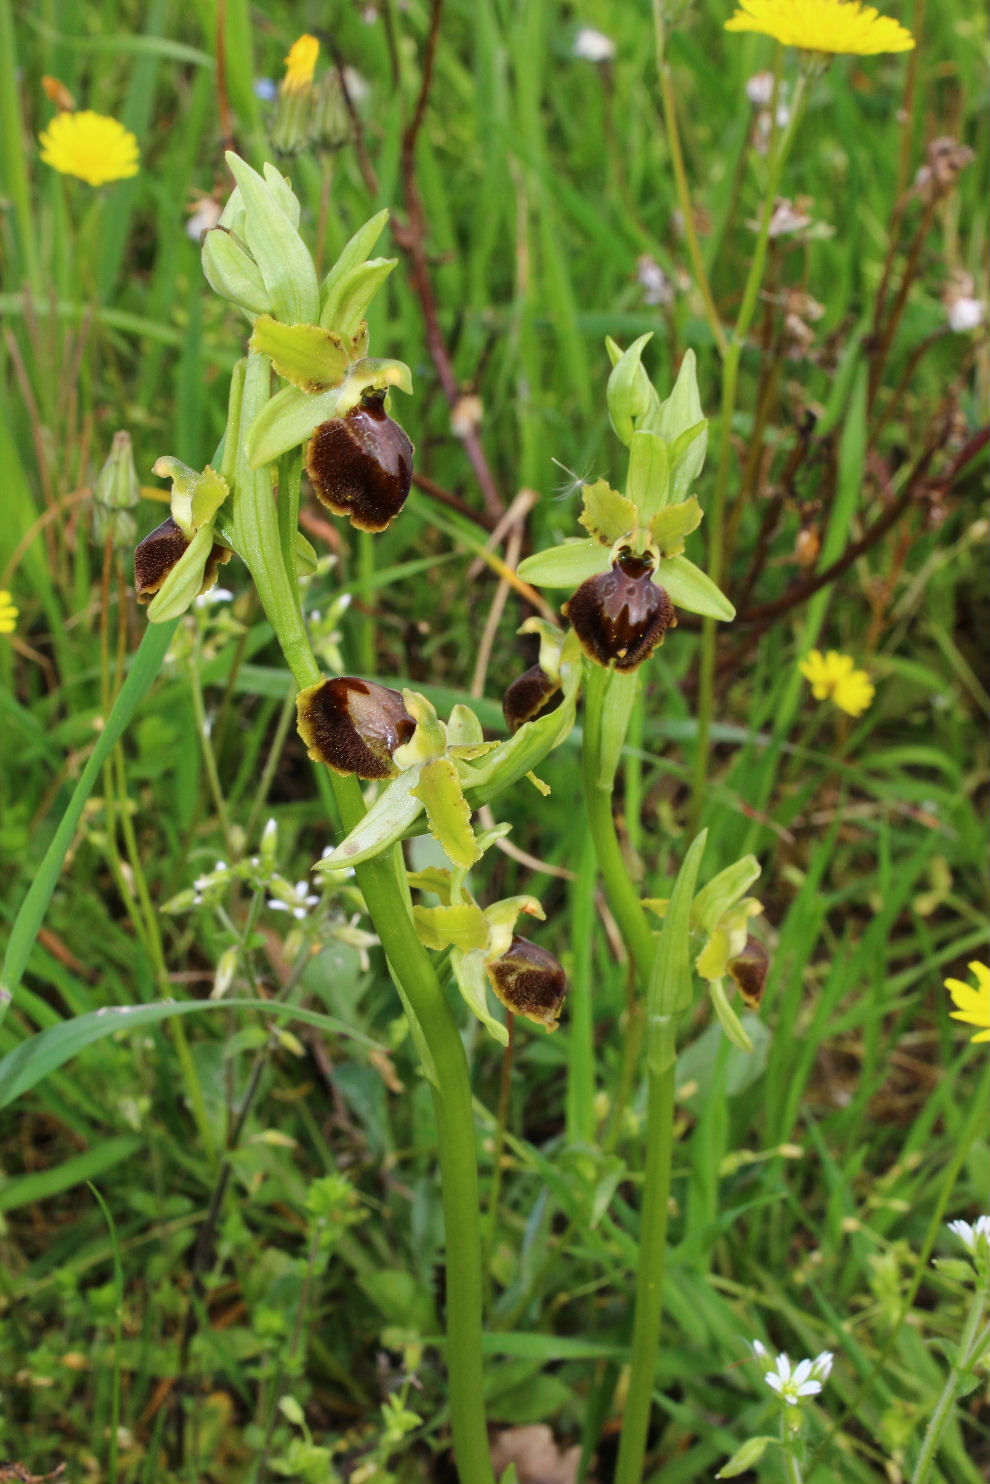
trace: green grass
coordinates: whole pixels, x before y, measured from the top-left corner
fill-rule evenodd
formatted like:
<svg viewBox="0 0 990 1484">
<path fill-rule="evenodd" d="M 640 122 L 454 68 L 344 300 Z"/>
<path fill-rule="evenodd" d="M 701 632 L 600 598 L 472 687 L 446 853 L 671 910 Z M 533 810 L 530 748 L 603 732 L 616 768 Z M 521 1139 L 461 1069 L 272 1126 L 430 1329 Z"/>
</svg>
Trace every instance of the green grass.
<svg viewBox="0 0 990 1484">
<path fill-rule="evenodd" d="M 949 1014 L 942 979 L 985 957 L 985 451 L 959 462 L 985 420 L 989 375 L 986 333 L 948 335 L 941 295 L 952 273 L 970 273 L 986 298 L 986 38 L 970 6 L 926 6 L 922 44 L 914 56 L 840 60 L 818 84 L 783 183 L 830 232 L 772 243 L 765 289 L 742 361 L 733 437 L 726 585 L 738 595 L 763 550 L 747 611 L 774 604 L 815 569 L 797 562 L 798 541 L 820 542 L 819 569 L 882 519 L 914 477 L 913 496 L 887 532 L 808 602 L 720 633 L 704 876 L 755 851 L 773 967 L 752 1057 L 726 1048 L 700 999 L 682 1046 L 664 1331 L 646 1481 L 707 1481 L 744 1438 L 778 1426 L 746 1342 L 756 1336 L 793 1356 L 835 1350 L 836 1368 L 808 1419 L 808 1484 L 909 1478 L 963 1321 L 964 1297 L 929 1255 L 953 1250 L 942 1222 L 986 1210 L 990 1160 L 978 1139 L 986 1060 Z M 282 718 L 289 681 L 242 569 L 226 568 L 239 628 L 205 610 L 98 773 L 0 1041 L 1 1057 L 52 1027 L 76 1049 L 0 1097 L 0 1455 L 33 1471 L 138 1484 L 329 1477 L 278 1398 L 298 1399 L 315 1448 L 333 1448 L 342 1479 L 362 1460 L 400 1482 L 453 1479 L 441 1352 L 442 1239 L 433 1108 L 387 972 L 339 933 L 359 907 L 346 888 L 323 923 L 321 948 L 241 883 L 213 910 L 164 915 L 161 906 L 278 820 L 279 871 L 297 881 L 329 842 L 327 816 L 302 746 Z M 22 610 L 15 636 L 0 636 L 2 938 L 35 879 L 146 625 L 90 538 L 87 493 L 119 427 L 131 432 L 142 485 L 164 452 L 202 468 L 223 432 L 229 372 L 244 343 L 245 320 L 208 290 L 184 222 L 193 190 L 226 197 L 224 98 L 240 151 L 257 166 L 267 157 L 268 110 L 252 89 L 326 8 L 229 0 L 220 92 L 215 5 L 193 9 L 165 1 L 17 10 L 0 0 L 2 254 L 0 582 Z M 449 0 L 416 159 L 433 290 L 457 385 L 483 402 L 480 438 L 502 502 L 535 489 L 524 551 L 575 534 L 574 473 L 620 479 L 622 463 L 605 414 L 606 333 L 624 344 L 651 329 L 650 374 L 668 386 L 686 347 L 698 353 L 703 407 L 716 420 L 721 364 L 688 270 L 657 92 L 649 7 Z M 583 1480 L 611 1480 L 637 1252 L 645 1087 L 626 969 L 593 894 L 574 739 L 543 764 L 549 799 L 520 784 L 497 808 L 543 871 L 491 851 L 473 887 L 481 902 L 532 891 L 548 911 L 540 936 L 573 973 L 573 1008 L 554 1038 L 517 1026 L 498 1210 L 488 1215 L 503 1069 L 499 1049 L 460 1011 L 472 1069 L 489 1276 L 487 1404 L 495 1428 L 546 1421 L 562 1444 L 586 1446 Z M 309 586 L 307 612 L 354 593 L 338 624 L 343 668 L 465 700 L 498 578 L 473 562 L 488 533 L 477 478 L 451 422 L 406 257 L 400 263 L 371 312 L 372 350 L 411 365 L 416 395 L 397 412 L 417 446 L 417 472 L 461 500 L 465 514 L 415 489 L 401 519 L 365 551 L 340 522 L 308 531 L 338 561 Z M 770 42 L 721 32 L 729 6 L 701 0 L 668 46 L 689 174 L 716 306 L 731 325 L 753 248 L 766 161 L 750 152 L 745 79 L 771 62 Z M 420 86 L 429 7 L 417 0 L 365 22 L 358 7 L 335 8 L 333 43 L 372 88 L 361 108 L 368 173 L 353 145 L 286 164 L 325 267 L 359 224 L 384 204 L 404 217 L 401 140 Z M 623 836 L 646 895 L 666 896 L 690 840 L 699 636 L 685 621 L 653 659 L 619 801 Z M 35 137 L 53 113 L 40 84 L 46 73 L 138 133 L 143 167 L 137 178 L 95 191 L 40 164 Z M 932 217 L 872 409 L 867 397 L 874 310 L 894 225 L 894 294 L 923 211 L 909 190 L 930 138 L 949 133 L 977 152 Z M 874 705 L 856 722 L 812 701 L 795 662 L 813 644 L 852 653 L 878 686 Z M 531 609 L 510 590 L 477 711 L 496 735 L 501 691 L 534 657 L 513 632 Z M 967 1484 L 982 1477 L 980 1392 L 963 1399 L 930 1477 Z M 823 305 L 811 360 L 783 355 L 781 296 L 804 289 Z M 414 1373 L 405 1402 L 423 1421 L 387 1455 L 380 1407 Z M 578 20 L 612 34 L 618 55 L 607 69 L 571 57 Z M 648 252 L 679 286 L 672 306 L 649 306 L 635 274 Z M 106 1005 L 140 1005 L 132 1032 L 82 1041 Z M 204 1002 L 228 948 L 239 955 L 229 1003 Z M 343 1173 L 356 1198 L 319 1208 L 316 1182 Z M 136 514 L 141 535 L 164 515 L 147 488 Z M 279 995 L 291 1002 L 263 1018 L 237 1002 Z M 212 723 L 208 740 L 196 725 L 194 682 Z M 711 499 L 713 456 L 697 491 Z"/>
</svg>

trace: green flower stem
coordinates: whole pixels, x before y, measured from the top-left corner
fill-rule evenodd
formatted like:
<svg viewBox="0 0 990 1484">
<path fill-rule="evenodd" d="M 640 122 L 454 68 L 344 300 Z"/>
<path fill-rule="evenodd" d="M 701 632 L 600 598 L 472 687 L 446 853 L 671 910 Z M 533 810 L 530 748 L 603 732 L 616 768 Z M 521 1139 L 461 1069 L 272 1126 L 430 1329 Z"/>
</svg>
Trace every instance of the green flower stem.
<svg viewBox="0 0 990 1484">
<path fill-rule="evenodd" d="M 676 1034 L 673 1020 L 666 1018 L 652 1030 L 647 1108 L 646 1155 L 628 1392 L 614 1484 L 641 1484 L 659 1345 L 672 1156 L 676 1050 Z M 657 944 L 623 858 L 613 821 L 611 780 L 602 778 L 600 755 L 605 707 L 608 703 L 609 672 L 592 665 L 587 676 L 583 757 L 585 796 L 588 821 L 609 902 L 635 965 L 638 984 L 645 1003 Z"/>
<path fill-rule="evenodd" d="M 931 1471 L 942 1435 L 953 1413 L 961 1380 L 973 1358 L 974 1343 L 981 1325 L 987 1298 L 978 1285 L 970 1306 L 955 1359 L 925 1434 L 916 1466 L 911 1478 L 911 1484 L 925 1484 Z"/>
<path fill-rule="evenodd" d="M 447 1367 L 454 1448 L 463 1484 L 494 1484 L 483 1398 L 482 1339 L 482 1257 L 479 1193 L 469 1068 L 456 1022 L 430 960 L 418 937 L 391 856 L 369 861 L 355 867 L 357 880 L 393 975 L 417 1023 L 426 1051 L 437 1119 L 447 1263 Z M 296 582 L 281 559 L 276 507 L 267 470 L 252 471 L 239 456 L 233 527 L 238 550 L 249 566 L 270 623 L 298 686 L 303 689 L 322 678 L 305 629 Z M 268 358 L 252 355 L 248 360 L 241 411 L 244 426 L 249 426 L 271 393 Z M 337 814 L 345 831 L 351 830 L 366 813 L 357 777 L 330 774 Z"/>
<path fill-rule="evenodd" d="M 720 413 L 720 447 L 713 500 L 706 523 L 709 533 L 708 574 L 717 586 L 722 587 L 726 509 L 732 454 L 732 424 L 736 408 L 741 355 L 757 304 L 767 256 L 770 226 L 783 169 L 804 112 L 807 95 L 808 73 L 800 72 L 788 122 L 772 150 L 755 249 L 732 337 L 723 361 L 722 390 Z M 703 622 L 700 655 L 697 728 L 692 785 L 693 811 L 690 833 L 696 832 L 706 793 L 714 699 L 716 623 L 708 617 Z M 777 89 L 775 85 L 772 107 L 775 126 Z M 779 48 L 776 75 L 779 79 Z"/>
</svg>

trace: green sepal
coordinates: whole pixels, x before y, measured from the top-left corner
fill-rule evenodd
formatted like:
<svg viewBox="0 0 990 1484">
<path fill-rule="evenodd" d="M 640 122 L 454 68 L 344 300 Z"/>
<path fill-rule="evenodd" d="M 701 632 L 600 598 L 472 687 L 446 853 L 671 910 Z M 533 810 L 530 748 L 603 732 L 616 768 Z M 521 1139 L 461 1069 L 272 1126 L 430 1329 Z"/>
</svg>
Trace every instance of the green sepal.
<svg viewBox="0 0 990 1484">
<path fill-rule="evenodd" d="M 688 429 L 668 445 L 670 458 L 670 498 L 675 501 L 681 499 L 700 472 L 704 462 L 707 446 L 707 419 Z"/>
<path fill-rule="evenodd" d="M 382 854 L 405 835 L 423 812 L 423 801 L 412 792 L 419 781 L 419 768 L 401 773 L 388 784 L 360 822 L 334 850 L 314 867 L 317 872 L 337 870 L 359 864 Z"/>
<path fill-rule="evenodd" d="M 440 756 L 424 764 L 420 771 L 419 781 L 413 792 L 425 805 L 431 832 L 443 848 L 455 866 L 466 868 L 474 864 L 482 855 L 471 825 L 471 812 L 462 790 L 456 766 L 450 758 Z"/>
<path fill-rule="evenodd" d="M 334 284 L 325 298 L 320 316 L 320 325 L 334 329 L 343 335 L 351 335 L 357 331 L 373 298 L 395 267 L 398 260 L 379 258 L 360 263 L 351 269 Z"/>
<path fill-rule="evenodd" d="M 311 396 L 340 385 L 351 359 L 341 335 L 313 324 L 285 324 L 266 314 L 256 319 L 249 345 L 250 349 L 269 356 L 278 375 Z"/>
<path fill-rule="evenodd" d="M 674 445 L 685 433 L 697 429 L 698 425 L 707 428 L 701 405 L 697 381 L 696 358 L 692 349 L 685 352 L 677 378 L 669 397 L 658 405 L 645 425 L 665 439 L 668 444 Z M 685 446 L 682 456 L 687 457 L 687 448 L 692 449 L 688 465 L 693 468 L 690 479 L 696 478 L 702 467 L 707 447 L 707 437 L 699 435 Z"/>
<path fill-rule="evenodd" d="M 207 232 L 202 246 L 201 261 L 204 275 L 213 290 L 221 297 L 237 306 L 250 316 L 270 312 L 272 308 L 272 297 L 258 266 L 245 248 L 229 230 L 219 226 Z"/>
<path fill-rule="evenodd" d="M 271 170 L 267 181 L 231 150 L 225 157 L 240 189 L 244 210 L 241 232 L 271 297 L 271 310 L 278 319 L 290 324 L 316 323 L 319 311 L 319 290 L 313 261 L 293 221 L 294 212 L 287 199 L 285 181 L 273 183 Z"/>
<path fill-rule="evenodd" d="M 294 227 L 298 229 L 301 217 L 301 205 L 286 175 L 276 166 L 270 162 L 265 162 L 262 167 L 262 173 L 265 183 L 269 188 L 276 203 Z"/>
<path fill-rule="evenodd" d="M 308 440 L 317 427 L 336 416 L 341 391 L 339 387 L 314 396 L 290 385 L 280 390 L 264 405 L 246 435 L 246 453 L 250 467 L 257 469 Z"/>
<path fill-rule="evenodd" d="M 490 962 L 502 957 L 510 948 L 518 917 L 524 914 L 545 921 L 546 914 L 538 899 L 527 894 L 501 899 L 484 910 L 489 934 L 487 956 Z"/>
<path fill-rule="evenodd" d="M 383 209 L 361 226 L 345 245 L 335 262 L 324 277 L 320 292 L 321 309 L 320 324 L 329 324 L 333 322 L 326 318 L 326 307 L 332 296 L 337 294 L 338 286 L 353 269 L 368 259 L 389 219 L 388 209 Z"/>
<path fill-rule="evenodd" d="M 294 538 L 294 557 L 296 576 L 311 576 L 316 572 L 319 559 L 314 547 L 301 531 L 297 529 Z"/>
<path fill-rule="evenodd" d="M 709 984 L 709 989 L 713 1005 L 723 1030 L 730 1042 L 741 1050 L 750 1053 L 754 1050 L 753 1042 L 727 998 L 723 981 L 719 979 Z"/>
<path fill-rule="evenodd" d="M 473 748 L 486 745 L 482 725 L 476 714 L 466 704 L 458 703 L 451 710 L 446 729 L 448 746 Z"/>
<path fill-rule="evenodd" d="M 551 681 L 556 685 L 561 684 L 561 665 L 562 657 L 570 631 L 562 629 L 557 625 L 539 616 L 530 616 L 516 631 L 520 634 L 534 634 L 538 636 L 539 644 L 538 664 Z"/>
<path fill-rule="evenodd" d="M 662 557 L 668 558 L 683 554 L 685 538 L 701 525 L 703 512 L 696 497 L 692 496 L 686 500 L 672 504 L 668 504 L 655 515 L 650 523 L 651 534 Z"/>
<path fill-rule="evenodd" d="M 475 901 L 435 907 L 413 907 L 413 917 L 420 940 L 428 949 L 437 950 L 453 947 L 465 953 L 486 948 L 489 941 L 489 927 L 484 913 Z"/>
<path fill-rule="evenodd" d="M 694 898 L 691 915 L 692 925 L 698 930 L 711 933 L 725 914 L 745 893 L 760 875 L 761 867 L 755 855 L 748 854 L 716 874 Z"/>
<path fill-rule="evenodd" d="M 389 391 L 394 388 L 411 395 L 413 390 L 411 373 L 407 364 L 394 359 L 362 357 L 353 363 L 348 372 L 347 384 L 355 389 L 355 404 L 366 391 Z"/>
<path fill-rule="evenodd" d="M 573 649 L 567 644 L 561 671 L 563 699 L 556 709 L 535 720 L 524 723 L 515 734 L 482 758 L 475 760 L 456 758 L 459 776 L 470 806 L 474 810 L 489 802 L 505 789 L 531 772 L 553 750 L 567 740 L 575 724 L 577 699 L 582 675 L 582 664 L 576 638 L 569 634 L 568 639 L 573 639 Z"/>
<path fill-rule="evenodd" d="M 477 951 L 467 955 L 454 950 L 451 955 L 451 967 L 456 982 L 465 1002 L 497 1042 L 503 1046 L 508 1045 L 508 1030 L 491 1012 L 488 1003 L 488 977 L 483 955 Z"/>
<path fill-rule="evenodd" d="M 148 607 L 147 616 L 151 623 L 164 623 L 178 617 L 186 611 L 203 589 L 204 573 L 214 542 L 212 524 L 202 526 L 195 534 L 185 552 L 169 573 Z"/>
<path fill-rule="evenodd" d="M 629 442 L 630 454 L 626 490 L 627 497 L 634 504 L 640 524 L 649 525 L 657 513 L 662 510 L 668 501 L 670 482 L 670 466 L 667 446 L 662 438 L 649 431 L 639 430 L 633 433 Z"/>
<path fill-rule="evenodd" d="M 650 332 L 640 337 L 623 353 L 612 339 L 606 339 L 606 347 L 614 366 L 607 384 L 607 403 L 610 420 L 615 434 L 623 444 L 629 446 L 634 432 L 643 426 L 656 430 L 653 421 L 659 410 L 659 397 L 641 362 L 643 350 L 652 337 Z"/>
<path fill-rule="evenodd" d="M 577 520 L 597 541 L 611 548 L 617 540 L 631 531 L 637 525 L 637 512 L 632 500 L 621 494 L 610 486 L 603 477 L 583 487 L 582 500 L 582 511 Z"/>
<path fill-rule="evenodd" d="M 700 569 L 682 555 L 675 555 L 662 561 L 655 577 L 657 584 L 665 589 L 675 606 L 706 616 L 725 621 L 731 621 L 735 616 L 735 608 L 710 578 Z"/>
<path fill-rule="evenodd" d="M 610 553 L 597 540 L 570 538 L 561 544 L 526 558 L 518 565 L 517 572 L 520 577 L 536 586 L 574 589 L 591 576 L 610 570 Z"/>
<path fill-rule="evenodd" d="M 217 511 L 227 498 L 230 492 L 226 480 L 208 464 L 201 474 L 172 456 L 160 456 L 151 471 L 162 478 L 169 478 L 173 484 L 169 510 L 173 519 L 190 541 L 199 529 L 212 521 Z"/>
<path fill-rule="evenodd" d="M 450 905 L 453 881 L 452 872 L 446 868 L 436 867 L 428 867 L 418 871 L 411 871 L 407 873 L 409 885 L 412 889 L 429 892 L 437 895 L 443 905 Z"/>
<path fill-rule="evenodd" d="M 707 830 L 702 830 L 689 847 L 678 873 L 663 921 L 652 969 L 647 997 L 648 1025 L 652 1028 L 655 1020 L 668 1020 L 689 1010 L 693 1000 L 693 980 L 690 959 L 690 932 L 691 910 L 697 876 L 707 838 Z"/>
<path fill-rule="evenodd" d="M 398 768 L 405 769 L 417 766 L 445 754 L 447 746 L 446 730 L 431 702 L 423 694 L 403 688 L 403 700 L 408 713 L 417 724 L 408 742 L 395 749 L 393 760 Z"/>
<path fill-rule="evenodd" d="M 735 1477 L 752 1469 L 762 1458 L 767 1447 L 780 1441 L 771 1436 L 756 1436 L 748 1439 L 740 1446 L 716 1475 L 715 1479 L 726 1479 Z"/>
</svg>

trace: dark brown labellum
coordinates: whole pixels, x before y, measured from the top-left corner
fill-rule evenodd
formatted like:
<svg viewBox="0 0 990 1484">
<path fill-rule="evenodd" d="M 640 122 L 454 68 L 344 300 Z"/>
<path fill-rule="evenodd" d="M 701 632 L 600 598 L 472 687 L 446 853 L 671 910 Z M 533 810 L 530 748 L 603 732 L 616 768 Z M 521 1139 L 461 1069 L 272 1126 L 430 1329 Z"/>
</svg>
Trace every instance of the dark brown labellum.
<svg viewBox="0 0 990 1484">
<path fill-rule="evenodd" d="M 342 774 L 353 774 L 368 780 L 390 778 L 398 771 L 392 761 L 394 751 L 411 738 L 416 723 L 406 710 L 401 693 L 374 682 L 355 677 L 339 677 L 324 680 L 300 692 L 297 698 L 298 731 L 309 749 L 309 756 Z"/>
<path fill-rule="evenodd" d="M 515 934 L 506 953 L 488 965 L 488 973 L 497 996 L 509 1010 L 553 1030 L 557 1028 L 568 985 L 564 971 L 558 960 L 548 951 Z"/>
<path fill-rule="evenodd" d="M 665 590 L 652 581 L 653 565 L 649 558 L 625 552 L 614 562 L 610 571 L 590 578 L 583 583 L 562 610 L 571 622 L 586 653 L 599 664 L 606 666 L 612 663 L 620 670 L 632 670 L 644 661 L 663 640 L 668 629 L 677 623 L 674 607 Z"/>
<path fill-rule="evenodd" d="M 757 1009 L 761 1003 L 770 963 L 768 951 L 763 943 L 753 935 L 749 935 L 742 953 L 728 963 L 729 972 L 737 986 L 746 1005 L 753 1009 Z"/>
<path fill-rule="evenodd" d="M 503 697 L 503 711 L 510 733 L 514 734 L 525 722 L 536 719 L 554 708 L 560 693 L 560 685 L 554 682 L 539 665 L 534 665 L 510 684 Z"/>
<path fill-rule="evenodd" d="M 173 518 L 170 516 L 140 542 L 135 550 L 135 586 L 138 603 L 147 604 L 158 593 L 169 574 L 185 553 L 191 543 Z M 204 569 L 203 582 L 200 591 L 205 592 L 216 583 L 219 566 L 230 561 L 233 552 L 219 543 L 214 543 Z"/>
<path fill-rule="evenodd" d="M 384 395 L 367 395 L 361 404 L 342 417 L 333 418 L 315 429 L 307 449 L 307 468 L 318 499 L 336 514 L 348 517 L 357 529 L 374 532 L 383 531 L 402 508 L 411 487 L 414 447 L 404 430 L 384 412 Z"/>
</svg>

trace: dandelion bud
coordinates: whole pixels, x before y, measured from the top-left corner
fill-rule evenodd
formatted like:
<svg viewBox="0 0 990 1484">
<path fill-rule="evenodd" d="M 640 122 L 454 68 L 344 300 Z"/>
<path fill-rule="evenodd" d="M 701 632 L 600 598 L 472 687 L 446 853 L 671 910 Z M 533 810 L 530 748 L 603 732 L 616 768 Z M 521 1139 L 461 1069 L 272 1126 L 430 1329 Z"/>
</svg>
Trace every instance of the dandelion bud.
<svg viewBox="0 0 990 1484">
<path fill-rule="evenodd" d="M 761 1002 L 770 963 L 768 951 L 762 941 L 752 935 L 748 935 L 742 952 L 728 963 L 728 970 L 747 1006 L 756 1010 Z"/>
<path fill-rule="evenodd" d="M 384 392 L 368 392 L 354 410 L 325 422 L 315 430 L 307 448 L 307 468 L 318 499 L 334 513 L 347 517 L 356 528 L 371 532 L 384 531 L 403 506 L 411 485 L 414 447 L 403 429 L 384 410 Z"/>
<path fill-rule="evenodd" d="M 509 1010 L 553 1030 L 557 1028 L 567 987 L 566 975 L 559 961 L 548 951 L 517 935 L 513 936 L 505 954 L 486 965 L 496 995 Z"/>
<path fill-rule="evenodd" d="M 675 609 L 665 590 L 652 581 L 653 562 L 648 555 L 641 556 L 627 550 L 614 562 L 610 572 L 594 576 L 585 581 L 562 610 L 569 619 L 586 653 L 599 664 L 607 667 L 611 662 L 620 670 L 632 670 L 644 661 L 663 640 L 667 629 L 676 625 Z"/>
<path fill-rule="evenodd" d="M 376 683 L 355 677 L 339 677 L 324 680 L 303 690 L 297 698 L 298 730 L 308 748 L 310 757 L 342 774 L 353 774 L 368 780 L 390 778 L 398 771 L 392 760 L 395 750 L 410 739 L 417 723 L 407 712 L 401 693 Z"/>
<path fill-rule="evenodd" d="M 135 586 L 138 603 L 146 604 L 160 591 L 166 579 L 182 558 L 192 543 L 170 516 L 143 539 L 135 549 Z M 197 590 L 204 593 L 216 583 L 219 566 L 230 561 L 232 552 L 220 543 L 213 543 L 202 573 L 202 581 Z"/>
<path fill-rule="evenodd" d="M 554 682 L 538 663 L 530 668 L 510 684 L 503 697 L 503 712 L 509 731 L 513 734 L 527 721 L 534 720 L 552 710 L 561 688 L 559 682 Z"/>
</svg>

